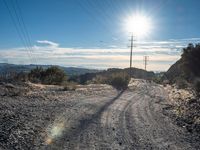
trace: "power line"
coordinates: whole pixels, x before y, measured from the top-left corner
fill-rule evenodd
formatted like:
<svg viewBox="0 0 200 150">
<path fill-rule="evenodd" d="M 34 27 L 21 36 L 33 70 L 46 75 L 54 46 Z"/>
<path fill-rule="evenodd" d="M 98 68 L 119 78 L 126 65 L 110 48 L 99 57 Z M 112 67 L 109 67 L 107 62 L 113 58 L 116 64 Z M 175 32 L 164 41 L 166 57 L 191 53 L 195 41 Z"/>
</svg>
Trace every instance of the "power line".
<svg viewBox="0 0 200 150">
<path fill-rule="evenodd" d="M 35 63 L 37 63 L 37 61 L 32 54 L 33 54 L 33 51 L 31 42 L 30 37 L 25 24 L 22 16 L 21 8 L 20 8 L 17 0 L 15 0 L 16 4 L 15 6 L 14 0 L 11 0 L 13 6 L 14 12 L 17 18 L 18 23 L 23 35 L 27 46 L 29 50 L 31 55 L 34 62 Z"/>
<path fill-rule="evenodd" d="M 105 24 L 105 19 L 106 21 L 105 16 L 102 22 L 102 19 L 99 19 L 101 18 L 94 15 L 94 12 L 90 11 L 92 10 L 87 8 L 91 8 L 95 9 L 95 13 L 99 14 L 97 15 L 102 14 L 104 14 L 104 16 L 107 15 L 107 17 L 109 17 L 107 13 L 106 15 L 105 12 L 106 11 L 101 11 L 103 10 L 98 7 L 95 6 L 98 6 L 94 4 L 93 1 L 87 0 L 89 1 L 83 1 L 86 3 L 84 3 L 81 1 L 77 0 L 77 3 L 83 11 L 87 12 L 86 13 L 91 19 L 96 20 L 97 23 L 98 21 L 98 25 L 100 25 L 107 31 L 113 35 L 113 34 L 110 30 Z M 92 23 L 94 23 L 93 21 Z"/>
<path fill-rule="evenodd" d="M 18 3 L 17 0 L 15 0 L 15 3 L 14 0 L 12 0 L 10 1 L 12 5 L 9 8 L 8 2 L 7 4 L 6 0 L 3 0 L 3 1 L 5 5 L 8 10 L 9 14 L 11 17 L 11 19 L 16 29 L 21 41 L 25 48 L 29 57 L 31 62 L 33 62 L 37 63 L 37 61 L 34 57 L 33 55 L 33 51 L 31 42 L 29 33 L 28 32 L 22 16 L 22 13 Z"/>
<path fill-rule="evenodd" d="M 109 7 L 112 11 L 111 13 L 115 14 L 116 12 L 116 7 L 114 7 L 112 6 L 116 3 L 115 2 L 104 0 L 106 1 L 101 1 L 87 0 L 83 2 L 82 0 L 78 0 L 76 1 L 78 5 L 85 13 L 90 19 L 90 20 L 92 24 L 96 24 L 102 29 L 106 31 L 106 33 L 109 33 L 112 37 L 116 37 L 116 34 L 112 32 L 112 31 L 108 25 L 114 24 L 113 23 L 113 19 L 112 15 L 108 14 L 110 13 L 103 8 Z M 119 41 L 116 43 L 119 44 Z M 117 19 L 116 17 L 115 20 Z"/>
<path fill-rule="evenodd" d="M 28 41 L 27 41 L 30 47 L 31 52 L 33 53 L 32 45 L 30 33 L 28 31 L 25 23 L 23 18 L 21 9 L 19 5 L 18 0 L 14 0 L 16 1 L 16 7 L 19 11 L 18 10 L 19 14 L 20 18 L 21 18 L 22 24 L 24 28 L 25 33 Z M 36 57 L 33 56 L 36 63 L 37 63 L 37 61 Z"/>
<path fill-rule="evenodd" d="M 24 39 L 21 33 L 20 34 L 20 29 L 17 24 L 15 19 L 12 13 L 12 11 L 9 7 L 6 1 L 7 0 L 3 0 L 4 3 L 8 11 L 11 18 L 12 22 L 14 25 L 16 29 L 18 35 L 21 41 L 24 46 L 24 47 L 27 51 L 27 54 L 30 60 L 31 60 L 31 55 L 26 44 Z"/>
</svg>

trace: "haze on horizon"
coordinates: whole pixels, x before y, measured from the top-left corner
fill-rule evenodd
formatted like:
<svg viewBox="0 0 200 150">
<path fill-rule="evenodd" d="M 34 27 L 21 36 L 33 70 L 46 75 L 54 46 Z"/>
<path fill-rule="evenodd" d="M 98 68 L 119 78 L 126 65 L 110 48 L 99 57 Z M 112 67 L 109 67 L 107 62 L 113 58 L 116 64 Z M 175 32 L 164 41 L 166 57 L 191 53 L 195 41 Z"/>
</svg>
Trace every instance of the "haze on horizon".
<svg viewBox="0 0 200 150">
<path fill-rule="evenodd" d="M 54 0 L 31 0 L 27 1 L 19 0 L 0 0 L 0 18 L 1 22 L 0 27 L 0 63 L 29 64 L 52 64 L 64 66 L 82 67 L 89 68 L 97 68 L 101 69 L 115 67 L 123 68 L 129 66 L 129 55 L 130 51 L 129 46 L 130 33 L 124 30 L 123 25 L 123 21 L 129 16 L 135 13 L 139 13 L 151 18 L 153 23 L 153 27 L 150 34 L 137 40 L 133 52 L 133 67 L 144 68 L 143 61 L 143 56 L 148 54 L 149 60 L 147 69 L 155 71 L 165 71 L 176 61 L 180 58 L 182 48 L 189 43 L 200 43 L 200 34 L 199 30 L 200 22 L 198 19 L 200 17 L 199 0 L 183 0 L 179 1 L 169 0 L 98 0 L 62 0 L 58 1 Z"/>
</svg>

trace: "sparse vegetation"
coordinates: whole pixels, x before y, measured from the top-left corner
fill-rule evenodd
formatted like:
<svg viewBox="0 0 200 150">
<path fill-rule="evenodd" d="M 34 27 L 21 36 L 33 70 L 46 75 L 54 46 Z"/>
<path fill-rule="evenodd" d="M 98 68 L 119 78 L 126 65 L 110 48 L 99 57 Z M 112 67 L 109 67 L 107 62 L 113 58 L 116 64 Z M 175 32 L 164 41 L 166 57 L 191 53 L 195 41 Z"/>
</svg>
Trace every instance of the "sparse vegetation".
<svg viewBox="0 0 200 150">
<path fill-rule="evenodd" d="M 9 72 L 4 73 L 6 74 L 0 75 L 0 81 L 5 82 L 24 82 L 28 81 L 28 74 L 25 72 L 15 72 L 13 71 L 11 72 L 7 71 Z"/>
<path fill-rule="evenodd" d="M 28 75 L 29 80 L 32 82 L 36 83 L 40 83 L 42 80 L 43 75 L 44 77 L 44 69 L 41 67 L 37 67 L 33 69 L 32 69 Z"/>
<path fill-rule="evenodd" d="M 28 76 L 29 76 L 29 80 L 32 82 L 37 83 L 49 84 L 58 85 L 62 84 L 65 80 L 66 82 L 67 77 L 64 71 L 58 67 L 57 66 L 54 66 L 50 67 L 45 70 L 44 69 L 40 67 L 36 67 L 35 69 L 31 70 Z"/>
<path fill-rule="evenodd" d="M 113 86 L 114 87 L 119 90 L 126 89 L 128 87 L 129 79 L 128 75 L 126 74 L 120 73 L 116 73 L 118 74 L 113 74 L 108 78 L 107 83 Z"/>
<path fill-rule="evenodd" d="M 163 82 L 162 81 L 161 77 L 157 76 L 158 77 L 154 77 L 153 80 L 154 82 L 159 84 Z"/>
<path fill-rule="evenodd" d="M 52 67 L 51 67 L 45 70 L 44 75 L 44 77 L 40 77 L 43 79 L 43 83 L 48 84 L 53 84 L 58 85 L 65 81 L 66 81 L 67 77 L 66 79 L 66 75 L 64 71 L 58 67 L 54 66 Z"/>
<path fill-rule="evenodd" d="M 28 73 L 22 72 L 21 72 L 17 74 L 16 75 L 14 78 L 14 80 L 25 82 L 28 81 Z"/>
<path fill-rule="evenodd" d="M 125 74 L 129 74 L 129 68 L 120 69 L 118 68 L 109 68 L 109 69 L 102 71 L 94 73 L 88 73 L 78 76 L 73 76 L 68 79 L 71 81 L 72 81 L 76 82 L 80 84 L 97 83 L 104 83 L 105 80 L 113 74 L 117 74 L 120 73 Z M 154 72 L 150 72 L 140 69 L 136 68 L 132 68 L 131 75 L 131 77 L 135 78 L 146 79 L 150 79 L 150 80 L 154 78 L 155 76 Z"/>
<path fill-rule="evenodd" d="M 129 84 L 130 79 L 127 73 L 125 72 L 120 72 L 116 73 L 113 73 L 106 76 L 100 76 L 100 75 L 96 77 L 93 81 L 95 83 L 99 83 L 112 85 L 115 88 L 119 90 L 122 90 L 127 88 L 128 86 L 128 82 Z"/>
<path fill-rule="evenodd" d="M 77 87 L 77 84 L 74 82 L 68 82 L 64 84 L 63 92 L 64 91 L 75 91 Z"/>
</svg>

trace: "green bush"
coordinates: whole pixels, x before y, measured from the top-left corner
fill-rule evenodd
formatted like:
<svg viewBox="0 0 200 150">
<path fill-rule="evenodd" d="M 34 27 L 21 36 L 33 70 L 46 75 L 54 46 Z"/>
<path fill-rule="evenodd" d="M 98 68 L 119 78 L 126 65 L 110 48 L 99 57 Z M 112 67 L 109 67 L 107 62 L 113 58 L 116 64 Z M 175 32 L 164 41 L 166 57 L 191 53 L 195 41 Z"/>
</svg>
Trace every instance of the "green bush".
<svg viewBox="0 0 200 150">
<path fill-rule="evenodd" d="M 129 83 L 129 79 L 128 75 L 126 75 L 123 73 L 117 73 L 110 76 L 112 77 L 109 77 L 107 83 L 108 81 L 108 84 L 112 85 L 114 87 L 119 90 L 122 90 L 127 88 Z"/>
<path fill-rule="evenodd" d="M 118 90 L 122 90 L 127 88 L 129 83 L 130 78 L 129 77 L 127 73 L 123 72 L 117 72 L 119 73 L 114 73 L 107 75 L 100 75 L 96 77 L 93 81 L 93 83 L 95 83 L 108 84 L 112 86 Z"/>
<path fill-rule="evenodd" d="M 54 66 L 52 67 L 51 67 L 45 70 L 43 79 L 43 83 L 46 84 L 51 84 L 58 85 L 65 81 L 66 81 L 66 75 L 64 71 L 58 67 Z"/>
<path fill-rule="evenodd" d="M 33 69 L 32 69 L 28 75 L 29 80 L 32 82 L 37 83 L 41 83 L 42 81 L 42 77 L 44 77 L 45 70 L 41 67 L 37 67 Z"/>
<path fill-rule="evenodd" d="M 51 67 L 50 67 L 46 69 L 40 68 L 42 67 L 36 67 L 36 68 L 31 70 L 28 76 L 30 81 L 36 83 L 51 84 L 55 85 L 59 85 L 63 83 L 65 80 L 66 82 L 67 77 L 64 71 L 58 67 L 57 66 L 53 66 Z"/>
<path fill-rule="evenodd" d="M 162 83 L 162 77 L 154 77 L 153 80 L 155 83 L 160 84 Z"/>
</svg>

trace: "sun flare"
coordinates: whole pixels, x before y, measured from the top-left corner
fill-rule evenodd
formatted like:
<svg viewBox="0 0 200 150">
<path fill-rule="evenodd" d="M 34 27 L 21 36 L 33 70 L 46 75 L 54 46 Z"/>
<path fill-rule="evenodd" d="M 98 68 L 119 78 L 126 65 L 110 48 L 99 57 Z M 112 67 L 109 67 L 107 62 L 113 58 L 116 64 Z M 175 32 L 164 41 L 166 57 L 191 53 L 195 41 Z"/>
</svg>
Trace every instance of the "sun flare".
<svg viewBox="0 0 200 150">
<path fill-rule="evenodd" d="M 130 32 L 135 36 L 140 37 L 147 36 L 145 35 L 149 34 L 150 31 L 152 27 L 151 19 L 150 18 L 143 15 L 132 15 L 134 16 L 130 16 L 126 19 L 125 24 L 125 29 L 129 32 Z"/>
</svg>

